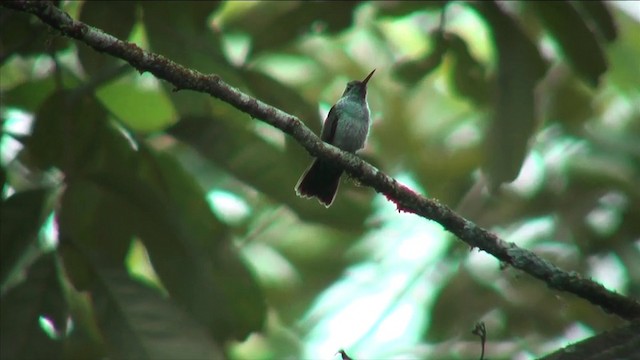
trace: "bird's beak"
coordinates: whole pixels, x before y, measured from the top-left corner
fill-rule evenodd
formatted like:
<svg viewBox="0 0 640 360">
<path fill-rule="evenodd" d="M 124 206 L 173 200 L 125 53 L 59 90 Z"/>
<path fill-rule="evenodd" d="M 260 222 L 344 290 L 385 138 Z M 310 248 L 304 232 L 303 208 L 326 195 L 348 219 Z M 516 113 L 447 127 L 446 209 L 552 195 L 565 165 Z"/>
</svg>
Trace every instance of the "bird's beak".
<svg viewBox="0 0 640 360">
<path fill-rule="evenodd" d="M 365 86 L 367 84 L 369 80 L 372 76 L 376 70 L 375 68 L 362 82 Z"/>
</svg>

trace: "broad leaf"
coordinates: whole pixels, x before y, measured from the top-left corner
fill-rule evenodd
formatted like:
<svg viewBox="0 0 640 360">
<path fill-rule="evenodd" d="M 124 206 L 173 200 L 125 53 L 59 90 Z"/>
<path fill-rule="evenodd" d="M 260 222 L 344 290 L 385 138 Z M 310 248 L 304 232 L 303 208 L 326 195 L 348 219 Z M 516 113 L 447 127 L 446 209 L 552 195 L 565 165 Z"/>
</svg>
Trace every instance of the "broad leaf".
<svg viewBox="0 0 640 360">
<path fill-rule="evenodd" d="M 409 86 L 414 86 L 426 76 L 439 67 L 442 62 L 447 50 L 449 44 L 442 31 L 437 30 L 430 33 L 430 40 L 432 44 L 432 51 L 428 55 L 421 59 L 402 62 L 399 63 L 394 66 L 394 73 L 398 78 Z"/>
<path fill-rule="evenodd" d="M 264 303 L 260 290 L 230 242 L 228 232 L 213 215 L 204 199 L 204 195 L 190 176 L 174 161 L 168 156 L 157 154 L 148 149 L 135 155 L 137 165 L 127 171 L 115 169 L 111 171 L 88 174 L 86 179 L 93 183 L 118 205 L 117 210 L 121 216 L 126 216 L 134 225 L 134 231 L 141 238 L 149 253 L 151 261 L 163 284 L 173 298 L 211 331 L 218 339 L 226 339 L 231 337 L 242 338 L 261 327 L 264 315 Z"/>
<path fill-rule="evenodd" d="M 52 53 L 67 48 L 71 42 L 66 37 L 53 35 L 49 27 L 40 21 L 32 21 L 32 15 L 4 8 L 2 10 L 2 25 L 3 29 L 11 29 L 0 32 L 0 66 L 12 55 L 20 55 L 24 56 L 37 55 L 45 53 Z"/>
<path fill-rule="evenodd" d="M 418 11 L 428 10 L 432 11 L 442 9 L 447 3 L 447 1 L 436 1 L 386 1 L 372 2 L 379 9 L 379 13 L 383 16 L 394 17 L 399 17 L 406 16 Z"/>
<path fill-rule="evenodd" d="M 494 109 L 495 113 L 491 122 L 486 136 L 485 145 L 487 149 L 486 162 L 483 168 L 487 174 L 491 187 L 495 188 L 504 182 L 510 182 L 517 177 L 528 150 L 529 139 L 533 136 L 536 125 L 536 120 L 534 96 L 534 88 L 546 71 L 545 63 L 535 45 L 524 33 L 513 19 L 492 2 L 475 3 L 475 7 L 485 19 L 493 35 L 494 45 L 498 58 L 497 91 Z"/>
<path fill-rule="evenodd" d="M 468 99 L 478 106 L 485 107 L 488 103 L 490 99 L 490 88 L 489 83 L 486 77 L 486 71 L 483 64 L 473 57 L 464 39 L 454 33 L 450 33 L 446 35 L 449 52 L 452 56 L 453 60 L 453 68 L 450 77 L 450 82 L 453 88 L 460 96 Z"/>
<path fill-rule="evenodd" d="M 36 121 L 29 149 L 44 167 L 55 166 L 64 171 L 68 188 L 59 214 L 62 252 L 70 277 L 79 288 L 87 288 L 95 279 L 86 275 L 90 266 L 83 254 L 114 263 L 121 262 L 133 234 L 139 235 L 147 248 L 153 264 L 163 284 L 174 299 L 220 339 L 243 338 L 250 332 L 261 328 L 265 313 L 265 305 L 259 288 L 246 266 L 233 247 L 228 230 L 215 217 L 205 200 L 204 194 L 192 177 L 169 156 L 156 153 L 142 144 L 137 144 L 137 151 L 120 131 L 106 121 L 102 108 L 95 98 L 68 92 L 59 92 L 46 101 Z"/>
<path fill-rule="evenodd" d="M 96 91 L 96 96 L 108 110 L 118 118 L 127 128 L 139 133 L 143 133 L 161 130 L 176 121 L 176 112 L 170 98 L 166 93 L 165 88 L 160 86 L 150 86 L 140 79 L 136 73 L 129 76 L 123 77 L 113 82 L 104 85 Z M 150 76 L 148 73 L 143 76 Z"/>
<path fill-rule="evenodd" d="M 37 239 L 37 235 L 46 216 L 44 212 L 47 189 L 35 189 L 16 193 L 2 202 L 0 221 L 2 225 L 0 228 L 0 259 L 0 283 L 4 285 L 16 265 L 20 263 L 30 246 L 34 245 Z"/>
<path fill-rule="evenodd" d="M 196 322 L 177 306 L 154 290 L 129 278 L 123 268 L 98 265 L 99 261 L 93 261 L 97 275 L 92 291 L 92 297 L 98 325 L 106 340 L 108 353 L 114 358 L 147 359 L 223 359 L 222 352 L 209 336 L 205 328 Z"/>
<path fill-rule="evenodd" d="M 240 125 L 239 119 L 234 119 L 230 113 L 229 117 L 213 118 L 184 118 L 168 132 L 198 150 L 206 158 L 248 184 L 277 201 L 286 204 L 304 218 L 314 221 L 346 229 L 361 229 L 367 212 L 365 204 L 360 204 L 345 197 L 337 200 L 329 213 L 315 202 L 298 198 L 295 194 L 294 187 L 306 164 L 298 162 L 298 167 L 290 166 L 296 157 L 280 150 Z M 247 161 L 247 159 L 259 159 L 259 161 Z M 298 148 L 289 151 L 303 151 Z"/>
<path fill-rule="evenodd" d="M 162 55 L 179 64 L 206 74 L 215 73 L 232 85 L 239 86 L 242 82 L 235 70 L 227 61 L 223 53 L 219 34 L 215 33 L 207 22 L 208 16 L 218 7 L 218 2 L 208 1 L 190 1 L 180 2 L 178 12 L 177 3 L 157 1 L 144 1 L 139 3 L 143 13 L 143 20 L 151 50 Z M 162 81 L 162 85 L 166 92 L 171 94 L 171 99 L 178 114 L 182 116 L 207 114 L 212 105 L 219 103 L 207 96 L 184 91 L 171 93 L 174 89 L 172 85 Z"/>
<path fill-rule="evenodd" d="M 120 39 L 127 39 L 135 23 L 137 5 L 135 1 L 119 1 L 115 2 L 101 1 L 89 1 L 83 3 L 80 9 L 79 20 L 86 23 Z M 94 78 L 118 66 L 123 62 L 117 58 L 100 53 L 83 44 L 78 46 L 78 57 L 85 71 L 90 77 Z"/>
<path fill-rule="evenodd" d="M 40 326 L 41 317 L 49 320 L 60 337 L 64 335 L 66 326 L 67 309 L 58 278 L 54 255 L 49 254 L 42 257 L 29 268 L 27 278 L 24 282 L 13 288 L 2 296 L 0 304 L 0 358 L 5 359 L 54 359 L 63 358 L 62 349 L 62 341 L 51 339 Z"/>
<path fill-rule="evenodd" d="M 29 150 L 39 166 L 46 169 L 54 166 L 64 171 L 68 176 L 72 176 L 81 171 L 90 164 L 91 156 L 95 151 L 100 130 L 106 121 L 106 113 L 94 97 L 77 92 L 69 91 L 58 91 L 50 96 L 41 106 L 36 116 L 33 132 L 27 144 Z"/>
<path fill-rule="evenodd" d="M 301 36 L 314 30 L 314 26 L 333 34 L 345 29 L 351 24 L 354 10 L 360 3 L 353 1 L 335 1 L 329 6 L 320 2 L 308 2 L 304 3 L 292 2 L 259 2 L 237 16 L 228 18 L 223 24 L 225 31 L 242 32 L 246 33 L 252 38 L 252 54 L 256 55 L 268 49 L 273 51 L 288 45 Z"/>
<path fill-rule="evenodd" d="M 609 42 L 613 42 L 618 36 L 618 30 L 611 12 L 605 1 L 599 1 L 593 0 L 591 1 L 576 1 L 571 4 L 576 6 L 578 11 L 582 10 L 581 14 L 585 16 L 588 20 L 591 20 L 592 27 L 605 39 Z"/>
<path fill-rule="evenodd" d="M 545 27 L 555 39 L 562 53 L 575 72 L 594 87 L 598 86 L 600 78 L 608 68 L 606 57 L 602 46 L 595 35 L 590 29 L 570 2 L 562 1 L 552 2 L 532 2 L 528 4 L 534 7 L 539 15 L 541 20 Z"/>
</svg>

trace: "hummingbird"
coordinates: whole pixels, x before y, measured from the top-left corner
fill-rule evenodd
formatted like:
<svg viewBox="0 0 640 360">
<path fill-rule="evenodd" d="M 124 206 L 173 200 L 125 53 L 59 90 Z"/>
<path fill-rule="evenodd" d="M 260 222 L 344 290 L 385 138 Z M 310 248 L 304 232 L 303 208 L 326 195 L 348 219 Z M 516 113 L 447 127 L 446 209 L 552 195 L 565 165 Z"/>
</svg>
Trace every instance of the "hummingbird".
<svg viewBox="0 0 640 360">
<path fill-rule="evenodd" d="M 375 69 L 361 81 L 355 80 L 348 83 L 341 97 L 330 110 L 323 124 L 321 135 L 322 140 L 345 151 L 353 153 L 363 148 L 369 131 L 370 123 L 370 112 L 366 97 L 367 93 L 367 83 L 374 73 Z M 302 175 L 295 188 L 297 195 L 306 198 L 315 198 L 327 208 L 332 204 L 336 195 L 343 169 L 329 162 L 316 158 L 309 167 Z"/>
</svg>

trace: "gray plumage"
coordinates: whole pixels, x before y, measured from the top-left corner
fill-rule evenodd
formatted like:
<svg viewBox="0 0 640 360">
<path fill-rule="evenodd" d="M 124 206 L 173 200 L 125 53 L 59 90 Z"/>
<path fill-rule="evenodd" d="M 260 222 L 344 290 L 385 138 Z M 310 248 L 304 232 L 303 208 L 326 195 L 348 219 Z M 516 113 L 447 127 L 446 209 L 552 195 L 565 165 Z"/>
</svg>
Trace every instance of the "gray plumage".
<svg viewBox="0 0 640 360">
<path fill-rule="evenodd" d="M 321 136 L 322 140 L 343 150 L 353 153 L 363 148 L 368 135 L 370 124 L 370 116 L 368 104 L 366 99 L 367 91 L 367 83 L 375 71 L 375 68 L 363 81 L 350 81 L 341 97 L 331 109 L 323 125 Z M 316 197 L 320 203 L 328 207 L 333 203 L 343 170 L 325 161 L 315 159 L 309 168 L 302 175 L 296 186 L 296 192 L 299 196 L 309 198 Z"/>
</svg>

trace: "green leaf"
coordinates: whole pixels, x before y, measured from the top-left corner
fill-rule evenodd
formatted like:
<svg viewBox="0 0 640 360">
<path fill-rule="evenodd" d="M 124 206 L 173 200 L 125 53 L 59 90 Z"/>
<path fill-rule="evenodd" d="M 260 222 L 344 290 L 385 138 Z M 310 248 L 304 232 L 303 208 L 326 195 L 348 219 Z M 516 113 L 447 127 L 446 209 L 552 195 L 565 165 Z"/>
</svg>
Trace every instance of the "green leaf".
<svg viewBox="0 0 640 360">
<path fill-rule="evenodd" d="M 495 113 L 488 129 L 488 133 L 485 139 L 485 145 L 487 149 L 486 162 L 483 167 L 489 179 L 490 185 L 493 189 L 504 182 L 510 182 L 516 178 L 524 161 L 528 148 L 529 139 L 533 136 L 536 125 L 534 97 L 534 88 L 539 80 L 543 77 L 546 70 L 546 65 L 534 43 L 528 38 L 514 20 L 504 12 L 493 2 L 480 2 L 473 5 L 484 18 L 493 34 L 494 46 L 498 55 L 497 95 L 495 102 Z"/>
<path fill-rule="evenodd" d="M 504 306 L 506 302 L 490 284 L 482 283 L 474 279 L 467 269 L 461 268 L 446 284 L 439 292 L 430 312 L 432 315 L 429 330 L 425 335 L 425 340 L 429 342 L 438 341 L 444 341 L 460 334 L 460 324 L 468 324 L 467 327 L 471 328 L 473 323 L 478 322 L 478 314 L 485 314 L 495 308 L 499 309 Z M 459 299 L 466 296 L 470 293 L 473 294 L 473 301 L 463 302 L 469 311 L 460 312 L 455 309 L 461 304 Z M 452 314 L 454 314 L 455 321 L 451 321 Z"/>
<path fill-rule="evenodd" d="M 608 80 L 626 97 L 628 102 L 635 103 L 638 96 L 638 85 L 640 82 L 640 67 L 636 61 L 640 56 L 640 46 L 636 45 L 640 43 L 640 22 L 636 21 L 630 16 L 620 16 L 617 18 L 620 29 L 620 35 L 615 43 L 610 46 L 610 53 L 611 66 L 607 76 Z"/>
<path fill-rule="evenodd" d="M 604 1 L 590 0 L 592 1 L 575 1 L 571 3 L 583 14 L 588 17 L 596 31 L 605 39 L 609 42 L 613 42 L 617 38 L 618 32 L 616 24 L 612 14 L 608 7 Z"/>
<path fill-rule="evenodd" d="M 568 2 L 556 1 L 552 2 L 533 2 L 527 3 L 535 9 L 546 29 L 555 39 L 566 60 L 576 73 L 592 86 L 597 88 L 601 75 L 607 71 L 608 66 L 604 49 L 575 8 Z"/>
<path fill-rule="evenodd" d="M 156 192 L 134 197 L 138 203 L 146 205 L 142 212 L 137 214 L 139 231 L 155 269 L 170 294 L 195 317 L 209 328 L 218 339 L 243 338 L 262 327 L 266 310 L 262 293 L 252 274 L 232 244 L 229 231 L 214 215 L 205 200 L 204 194 L 193 177 L 189 176 L 172 157 L 144 150 L 141 176 L 144 182 L 154 187 Z"/>
<path fill-rule="evenodd" d="M 4 63 L 10 56 L 15 55 L 29 56 L 33 55 L 50 54 L 59 51 L 68 47 L 70 43 L 66 37 L 58 35 L 42 22 L 34 19 L 32 15 L 24 12 L 20 12 L 9 9 L 3 7 L 2 14 L 2 25 L 4 29 L 10 29 L 10 31 L 1 31 L 0 34 L 0 65 Z"/>
<path fill-rule="evenodd" d="M 4 166 L 0 166 L 0 201 L 4 201 L 4 197 L 1 195 L 4 194 L 7 177 L 7 174 L 5 169 Z M 5 129 L 1 128 L 0 127 L 0 131 L 2 131 Z"/>
<path fill-rule="evenodd" d="M 91 97 L 79 97 L 63 92 L 55 95 L 45 103 L 36 121 L 34 132 L 30 142 L 30 149 L 43 164 L 59 166 L 65 173 L 69 192 L 65 196 L 61 213 L 61 245 L 70 276 L 80 288 L 88 286 L 93 280 L 85 271 L 89 265 L 83 259 L 82 253 L 98 254 L 101 259 L 121 261 L 132 232 L 140 236 L 148 250 L 156 271 L 172 297 L 204 324 L 220 339 L 241 338 L 261 328 L 265 313 L 265 305 L 259 287 L 231 244 L 229 231 L 215 217 L 205 200 L 204 194 L 195 181 L 182 167 L 168 156 L 157 154 L 139 143 L 140 151 L 135 151 L 121 132 L 104 121 L 101 105 Z"/>
<path fill-rule="evenodd" d="M 205 329 L 169 300 L 156 291 L 129 278 L 122 268 L 99 265 L 96 269 L 98 281 L 93 286 L 92 297 L 98 325 L 106 340 L 108 353 L 114 358 L 157 359 L 219 359 L 224 357 L 220 349 L 211 339 Z"/>
<path fill-rule="evenodd" d="M 6 92 L 5 97 L 6 104 L 28 111 L 35 112 L 41 105 L 55 90 L 55 80 L 53 76 L 49 76 L 42 79 L 29 81 L 21 84 Z"/>
<path fill-rule="evenodd" d="M 2 225 L 0 228 L 0 239 L 1 249 L 0 256 L 1 260 L 0 269 L 0 283 L 4 285 L 16 265 L 20 263 L 30 246 L 35 244 L 38 233 L 46 217 L 44 213 L 45 203 L 48 191 L 47 189 L 34 189 L 16 193 L 2 202 L 0 221 Z"/>
<path fill-rule="evenodd" d="M 96 184 L 82 179 L 77 179 L 68 184 L 63 195 L 58 215 L 58 223 L 64 257 L 68 274 L 78 289 L 87 289 L 93 280 L 90 276 L 89 265 L 82 261 L 72 250 L 77 249 L 81 252 L 89 252 L 102 261 L 123 265 L 127 253 L 134 234 L 135 225 L 132 218 L 126 213 L 122 199 L 111 196 Z M 73 240 L 73 244 L 67 243 Z"/>
<path fill-rule="evenodd" d="M 41 327 L 39 323 L 41 315 L 51 321 L 60 335 L 65 333 L 67 309 L 58 278 L 54 255 L 49 254 L 42 257 L 29 268 L 27 280 L 2 295 L 0 311 L 0 358 L 5 359 L 55 359 L 62 358 L 62 341 L 54 340 L 47 335 Z"/>
<path fill-rule="evenodd" d="M 298 117 L 304 121 L 308 126 L 318 133 L 320 133 L 320 120 L 316 105 L 310 103 L 302 96 L 298 90 L 286 85 L 266 74 L 249 69 L 242 69 L 242 75 L 247 86 L 250 90 L 253 96 L 270 105 L 280 109 L 285 109 L 288 113 Z"/>
<path fill-rule="evenodd" d="M 172 103 L 168 97 L 163 87 L 155 86 L 151 88 L 138 79 L 136 75 L 122 78 L 101 87 L 96 92 L 97 97 L 111 113 L 115 115 L 127 128 L 139 132 L 149 132 L 161 130 L 174 122 L 176 118 L 176 113 Z"/>
<path fill-rule="evenodd" d="M 482 63 L 481 63 L 472 56 L 466 43 L 463 38 L 454 33 L 445 34 L 449 48 L 449 52 L 452 56 L 453 62 L 453 68 L 450 74 L 450 80 L 452 87 L 459 95 L 472 101 L 475 105 L 484 106 L 489 102 L 490 87 L 485 74 L 485 69 Z"/>
<path fill-rule="evenodd" d="M 45 169 L 54 166 L 59 168 L 69 175 L 73 175 L 83 170 L 85 166 L 89 165 L 89 160 L 94 153 L 100 126 L 106 122 L 106 112 L 92 96 L 71 91 L 59 91 L 50 96 L 42 105 L 37 113 L 32 134 L 27 143 L 27 147 L 39 166 Z"/>
<path fill-rule="evenodd" d="M 570 130 L 580 132 L 585 123 L 594 115 L 594 109 L 590 106 L 585 106 L 585 104 L 589 104 L 593 95 L 588 87 L 582 82 L 574 76 L 570 76 L 559 74 L 556 75 L 556 83 L 553 88 L 548 90 L 549 106 L 546 116 L 549 120 L 560 122 Z"/>
<path fill-rule="evenodd" d="M 305 33 L 310 33 L 315 27 L 326 33 L 335 34 L 347 28 L 351 25 L 355 8 L 360 4 L 356 1 L 335 1 L 330 4 L 319 2 L 259 2 L 245 11 L 240 13 L 236 16 L 225 19 L 223 26 L 225 31 L 240 32 L 247 33 L 251 38 L 251 50 L 254 56 L 266 50 L 275 51 L 293 42 Z"/>
<path fill-rule="evenodd" d="M 83 3 L 80 9 L 79 20 L 98 28 L 115 37 L 121 39 L 127 39 L 135 23 L 136 15 L 137 3 L 133 1 L 120 1 L 116 2 L 98 1 L 91 1 Z M 78 46 L 78 57 L 85 71 L 91 77 L 96 77 L 114 68 L 123 62 L 122 60 L 96 51 L 88 46 L 82 44 Z"/>
<path fill-rule="evenodd" d="M 105 211 L 105 215 L 134 224 L 134 232 L 141 238 L 149 253 L 151 261 L 163 284 L 173 299 L 207 327 L 218 339 L 243 338 L 250 332 L 260 329 L 265 315 L 265 306 L 261 292 L 247 268 L 231 244 L 228 231 L 214 216 L 204 198 L 204 194 L 190 175 L 186 174 L 180 165 L 166 155 L 157 154 L 140 144 L 143 151 L 135 152 L 131 148 L 128 154 L 115 151 L 109 153 L 122 157 L 103 162 L 103 167 L 85 173 L 83 179 L 94 184 L 76 195 L 79 201 L 83 192 L 100 189 L 103 193 L 102 198 L 110 198 L 111 207 Z M 82 263 L 82 253 L 99 254 L 101 248 L 107 244 L 84 242 L 86 246 L 68 250 L 65 259 L 73 260 L 76 272 L 90 265 Z M 110 137 L 122 136 L 115 131 L 107 132 Z M 113 143 L 106 137 L 105 144 Z M 107 234 L 101 242 L 109 240 Z M 70 185 L 78 187 L 78 182 Z"/>
<path fill-rule="evenodd" d="M 180 11 L 176 11 L 176 4 L 171 2 L 155 1 L 143 1 L 139 3 L 143 13 L 143 20 L 151 50 L 164 56 L 179 64 L 204 73 L 216 73 L 228 83 L 239 87 L 242 83 L 236 71 L 227 61 L 222 50 L 220 35 L 212 31 L 211 26 L 207 22 L 208 16 L 218 7 L 219 3 L 211 1 L 186 1 L 180 3 Z M 213 104 L 220 105 L 208 96 L 196 95 L 191 92 L 172 92 L 174 86 L 161 82 L 165 91 L 172 94 L 171 99 L 177 112 L 182 116 L 189 115 L 199 115 L 207 113 Z"/>
<path fill-rule="evenodd" d="M 396 18 L 412 14 L 417 11 L 426 10 L 441 10 L 447 3 L 447 1 L 381 1 L 372 3 L 378 8 L 378 13 L 382 16 L 387 16 Z"/>
<path fill-rule="evenodd" d="M 440 66 L 447 51 L 448 43 L 442 31 L 438 30 L 430 32 L 430 40 L 433 44 L 433 48 L 432 52 L 423 58 L 411 61 L 401 62 L 394 66 L 393 72 L 396 77 L 410 87 L 414 86 L 427 75 Z"/>
<path fill-rule="evenodd" d="M 334 211 L 329 212 L 314 202 L 297 197 L 294 190 L 295 185 L 307 163 L 292 153 L 302 151 L 296 147 L 283 152 L 241 125 L 236 111 L 217 118 L 184 118 L 167 132 L 194 148 L 205 157 L 237 178 L 280 203 L 284 203 L 306 220 L 328 224 L 340 228 L 353 230 L 361 229 L 369 209 L 369 202 L 357 202 L 344 196 L 338 199 L 332 208 Z M 247 159 L 259 159 L 259 161 L 247 161 Z M 296 163 L 300 166 L 290 166 Z"/>
<path fill-rule="evenodd" d="M 214 1 L 203 2 L 193 1 L 188 1 L 180 3 L 180 11 L 176 11 L 176 3 L 164 2 L 139 2 L 143 13 L 143 19 L 149 43 L 152 50 L 161 54 L 180 64 L 205 73 L 215 72 L 221 65 L 227 65 L 223 55 L 219 36 L 213 33 L 207 21 L 208 17 L 217 7 L 218 3 Z"/>
</svg>

